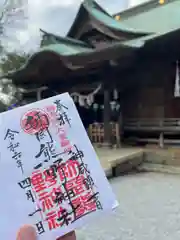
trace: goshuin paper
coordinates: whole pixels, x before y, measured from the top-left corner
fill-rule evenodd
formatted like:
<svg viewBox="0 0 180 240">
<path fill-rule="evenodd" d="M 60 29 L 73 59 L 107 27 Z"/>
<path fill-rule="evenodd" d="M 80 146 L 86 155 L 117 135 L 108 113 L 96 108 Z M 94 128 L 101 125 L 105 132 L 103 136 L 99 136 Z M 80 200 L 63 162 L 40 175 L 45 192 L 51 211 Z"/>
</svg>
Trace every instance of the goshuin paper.
<svg viewBox="0 0 180 240">
<path fill-rule="evenodd" d="M 23 224 L 31 224 L 35 226 L 40 239 L 46 240 L 53 239 L 60 236 L 81 226 L 91 218 L 95 218 L 99 215 L 112 210 L 118 204 L 107 180 L 81 121 L 73 101 L 68 93 L 59 95 L 0 114 L 0 187 L 1 191 L 0 198 L 0 231 L 1 239 L 6 240 L 15 239 L 17 231 Z"/>
</svg>

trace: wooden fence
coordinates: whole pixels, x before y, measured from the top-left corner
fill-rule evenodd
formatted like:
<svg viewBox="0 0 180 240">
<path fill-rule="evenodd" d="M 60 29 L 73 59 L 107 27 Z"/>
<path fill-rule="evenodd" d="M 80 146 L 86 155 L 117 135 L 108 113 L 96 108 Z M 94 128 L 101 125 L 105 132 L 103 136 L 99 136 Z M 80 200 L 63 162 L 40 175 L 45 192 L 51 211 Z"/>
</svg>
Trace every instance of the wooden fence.
<svg viewBox="0 0 180 240">
<path fill-rule="evenodd" d="M 92 142 L 93 143 L 98 144 L 100 145 L 104 143 L 104 123 L 94 123 L 89 126 L 88 132 L 90 139 Z M 119 124 L 114 122 L 112 122 L 110 123 L 111 129 L 111 144 L 117 147 L 121 146 L 120 145 L 120 133 Z"/>
<path fill-rule="evenodd" d="M 162 149 L 166 143 L 168 146 L 169 144 L 174 145 L 180 144 L 180 140 L 176 138 L 180 133 L 180 118 L 165 118 L 163 119 L 124 119 L 124 126 L 123 128 L 125 133 L 128 132 L 132 134 L 132 133 L 136 133 L 132 136 L 134 137 L 128 136 L 128 141 L 129 139 L 132 141 L 138 143 L 158 144 Z M 150 136 L 149 137 L 149 133 L 155 133 L 155 134 L 154 137 Z M 138 136 L 138 133 L 142 133 L 143 131 L 143 137 Z M 173 137 L 176 136 L 175 140 Z M 155 136 L 156 134 L 157 136 L 156 138 Z M 137 133 L 137 138 L 136 136 Z"/>
<path fill-rule="evenodd" d="M 180 132 L 180 118 L 166 118 L 164 119 L 124 119 L 124 130 L 141 131 L 155 131 L 167 133 L 170 132 Z"/>
</svg>

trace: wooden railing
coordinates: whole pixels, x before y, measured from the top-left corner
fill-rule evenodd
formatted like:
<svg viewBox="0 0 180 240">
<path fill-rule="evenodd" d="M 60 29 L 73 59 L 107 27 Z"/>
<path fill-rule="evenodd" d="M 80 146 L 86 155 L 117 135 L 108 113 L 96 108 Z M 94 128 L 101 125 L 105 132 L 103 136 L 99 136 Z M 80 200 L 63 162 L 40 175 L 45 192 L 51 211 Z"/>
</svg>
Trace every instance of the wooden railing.
<svg viewBox="0 0 180 240">
<path fill-rule="evenodd" d="M 100 145 L 104 143 L 104 123 L 94 123 L 89 126 L 89 128 L 88 132 L 91 142 L 92 140 L 92 143 L 98 144 Z M 114 122 L 112 122 L 110 123 L 111 129 L 111 141 L 112 145 L 114 145 L 118 147 L 120 146 L 120 135 L 119 124 Z"/>
<path fill-rule="evenodd" d="M 166 118 L 164 119 L 124 119 L 124 130 L 143 131 L 151 130 L 152 131 L 156 131 L 171 132 L 175 132 L 180 131 L 180 118 Z"/>
</svg>

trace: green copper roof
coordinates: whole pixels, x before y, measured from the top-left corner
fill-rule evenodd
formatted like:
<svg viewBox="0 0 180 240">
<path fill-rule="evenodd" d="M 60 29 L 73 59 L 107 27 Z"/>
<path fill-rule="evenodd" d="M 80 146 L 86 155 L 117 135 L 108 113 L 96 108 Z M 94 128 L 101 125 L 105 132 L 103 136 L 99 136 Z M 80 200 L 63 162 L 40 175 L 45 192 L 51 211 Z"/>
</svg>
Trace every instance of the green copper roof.
<svg viewBox="0 0 180 240">
<path fill-rule="evenodd" d="M 78 40 L 68 37 L 62 37 L 45 31 L 41 29 L 40 30 L 43 34 L 41 42 L 41 46 L 44 46 L 54 44 L 63 43 L 77 46 L 86 47 L 90 47 L 85 42 Z"/>
<path fill-rule="evenodd" d="M 40 49 L 35 55 L 39 53 L 47 51 L 49 52 L 53 52 L 59 55 L 64 56 L 69 56 L 81 54 L 86 54 L 96 52 L 98 51 L 95 49 L 88 48 L 75 46 L 64 44 L 60 43 L 62 44 L 53 44 L 42 47 Z M 125 47 L 134 48 L 138 48 L 142 46 L 143 45 L 143 41 L 139 41 L 139 44 L 135 44 L 134 42 L 131 43 L 130 41 L 126 43 L 128 44 L 115 43 L 108 47 L 107 48 L 107 49 L 114 48 L 121 48 Z M 99 50 L 99 54 L 101 54 L 101 50 Z"/>
<path fill-rule="evenodd" d="M 75 55 L 79 53 L 87 52 L 91 52 L 92 50 L 93 49 L 77 46 L 69 45 L 61 43 L 62 44 L 52 44 L 45 46 L 41 48 L 40 48 L 39 52 L 48 51 L 56 53 L 59 55 L 67 56 L 71 55 Z"/>
<path fill-rule="evenodd" d="M 98 50 L 84 47 L 76 46 L 69 45 L 61 43 L 62 44 L 51 44 L 40 48 L 40 50 L 32 55 L 22 67 L 17 71 L 10 72 L 5 76 L 1 76 L 0 78 L 4 77 L 8 78 L 15 79 L 21 78 L 21 74 L 23 76 L 22 79 L 25 79 L 26 74 L 30 74 L 25 72 L 28 71 L 28 67 L 29 65 L 33 66 L 33 59 L 37 57 L 37 56 L 41 56 L 41 52 L 42 53 L 47 53 L 46 57 L 42 54 L 42 61 L 43 59 L 45 63 L 46 62 L 46 58 L 48 58 L 48 53 L 53 53 L 60 57 L 62 63 L 65 59 L 65 64 L 66 66 L 68 59 L 71 64 L 73 65 L 69 69 L 78 68 L 84 68 L 84 66 L 93 63 L 98 62 L 105 61 L 115 58 L 113 59 L 119 58 L 126 55 L 126 52 L 129 55 L 130 52 L 140 48 L 144 43 L 142 41 L 139 45 L 132 43 L 122 44 L 118 42 L 115 43 L 110 46 Z M 35 68 L 37 68 L 37 63 L 35 60 Z M 68 65 L 67 68 L 69 68 L 70 67 Z M 31 70 L 32 72 L 32 67 Z"/>
<path fill-rule="evenodd" d="M 83 6 L 84 4 L 84 6 L 91 16 L 92 16 L 96 19 L 101 22 L 108 27 L 113 29 L 116 30 L 126 32 L 138 33 L 138 29 L 133 29 L 135 28 L 130 27 L 126 24 L 125 24 L 120 21 L 115 20 L 113 17 L 107 14 L 101 10 L 97 9 L 95 4 L 93 4 L 93 0 L 90 4 L 88 1 L 84 1 Z M 143 32 L 147 32 L 146 30 Z"/>
<path fill-rule="evenodd" d="M 93 5 L 89 6 L 91 5 L 85 4 L 86 9 L 90 12 L 91 12 L 91 16 L 92 15 L 98 20 L 102 22 L 109 27 L 115 29 L 115 30 L 119 30 L 134 31 L 134 29 L 127 28 L 123 23 L 117 21 L 113 18 L 100 11 L 93 7 Z"/>
<path fill-rule="evenodd" d="M 119 14 L 121 18 L 120 17 L 120 22 L 134 29 L 138 29 L 142 31 L 154 32 L 154 33 L 171 31 L 180 28 L 180 0 L 165 0 L 165 3 L 160 5 L 157 0 L 156 5 L 153 7 L 148 7 L 150 8 L 140 12 L 138 12 L 133 15 L 133 9 L 131 10 L 132 14 L 128 17 L 128 11 L 123 13 L 123 12 Z M 138 9 L 138 7 L 135 8 Z M 152 3 L 154 2 L 153 0 Z"/>
<path fill-rule="evenodd" d="M 97 23 L 100 23 L 97 28 L 100 32 L 101 25 L 103 28 L 104 34 L 107 34 L 108 31 L 104 31 L 105 27 L 117 32 L 121 33 L 121 32 L 129 34 L 138 35 L 145 35 L 149 34 L 149 32 L 145 30 L 146 31 L 140 31 L 136 27 L 136 29 L 121 22 L 122 21 L 117 21 L 113 16 L 109 14 L 93 0 L 92 1 L 84 0 L 84 1 L 81 5 L 74 21 L 70 30 L 67 35 L 72 37 L 76 37 L 76 34 L 78 31 L 82 26 L 84 23 L 84 25 L 89 24 L 89 20 L 90 18 L 90 23 L 95 29 Z"/>
<path fill-rule="evenodd" d="M 161 38 L 161 39 L 169 35 L 169 36 L 175 32 L 177 31 L 167 31 L 165 32 L 164 32 L 153 34 L 146 36 L 141 37 L 131 40 L 121 42 L 124 46 L 139 47 L 139 48 L 143 47 L 146 43 L 151 42 L 153 42 Z M 180 28 L 178 28 L 179 30 L 180 33 Z"/>
</svg>

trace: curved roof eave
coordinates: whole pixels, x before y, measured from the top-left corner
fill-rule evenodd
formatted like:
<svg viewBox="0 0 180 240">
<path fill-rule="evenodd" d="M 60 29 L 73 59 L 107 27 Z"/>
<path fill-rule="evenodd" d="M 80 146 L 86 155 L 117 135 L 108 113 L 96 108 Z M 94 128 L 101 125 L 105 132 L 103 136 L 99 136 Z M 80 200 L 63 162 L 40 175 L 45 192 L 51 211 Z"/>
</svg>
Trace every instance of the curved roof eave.
<svg viewBox="0 0 180 240">
<path fill-rule="evenodd" d="M 145 12 L 151 9 L 153 9 L 158 6 L 158 7 L 162 7 L 161 6 L 157 0 L 148 0 L 150 1 L 146 1 L 139 4 L 131 7 L 127 9 L 117 13 L 113 14 L 113 17 L 120 16 L 122 16 L 120 17 L 124 19 L 127 18 L 132 17 L 139 14 L 143 12 Z M 173 0 L 168 0 L 171 1 Z"/>
<path fill-rule="evenodd" d="M 79 28 L 79 26 L 80 22 L 84 21 L 82 20 L 86 18 L 84 17 L 88 15 L 87 14 L 84 8 L 83 4 L 81 4 L 79 8 L 78 12 L 73 22 L 72 27 L 71 25 L 69 32 L 68 30 L 67 37 L 69 37 L 74 38 L 76 35 Z"/>
<path fill-rule="evenodd" d="M 0 76 L 0 79 L 4 77 L 11 79 L 18 73 L 22 72 L 20 71 L 25 71 L 31 63 L 35 57 L 43 53 L 53 53 L 59 57 L 61 61 L 65 64 L 67 68 L 74 69 L 84 68 L 84 66 L 98 62 L 103 61 L 109 60 L 122 57 L 120 56 L 122 55 L 126 55 L 126 52 L 130 52 L 134 50 L 136 50 L 143 46 L 143 42 L 141 42 L 138 46 L 134 44 L 123 45 L 123 44 L 118 43 L 111 45 L 113 46 L 103 48 L 103 49 L 96 50 L 88 48 L 76 49 L 72 50 L 72 48 L 71 47 L 72 52 L 70 54 L 70 50 L 69 48 L 69 53 L 67 52 L 63 54 L 62 49 L 62 44 L 54 44 L 43 47 L 37 52 L 31 55 L 26 62 L 19 70 L 10 72 L 4 76 Z"/>
<path fill-rule="evenodd" d="M 113 46 L 105 47 L 103 48 L 98 50 L 92 49 L 87 49 L 85 48 L 80 50 L 74 49 L 74 52 L 68 53 L 63 53 L 61 50 L 61 44 L 55 44 L 49 45 L 40 49 L 37 53 L 33 54 L 29 59 L 26 65 L 26 68 L 32 59 L 38 55 L 45 52 L 53 53 L 59 57 L 65 65 L 71 64 L 71 66 L 84 68 L 83 67 L 86 65 L 93 62 L 97 62 L 105 60 L 110 60 L 113 58 L 121 57 L 121 52 L 122 50 L 123 54 L 127 51 L 131 51 L 136 50 L 140 48 L 144 45 L 144 41 L 139 41 L 138 44 L 130 43 L 124 44 L 118 43 L 111 45 Z"/>
<path fill-rule="evenodd" d="M 69 60 L 73 62 L 73 64 L 79 64 L 80 61 L 82 63 L 81 64 L 85 63 L 84 59 L 88 59 L 86 58 L 89 57 L 89 60 L 94 60 L 95 62 L 97 58 L 97 61 L 101 61 L 103 57 L 103 54 L 111 53 L 108 57 L 111 61 L 112 53 L 116 55 L 121 56 L 121 50 L 130 50 L 128 51 L 141 49 L 145 47 L 146 47 L 146 45 L 156 41 L 160 40 L 166 36 L 176 32 L 176 31 L 180 31 L 179 29 L 170 32 L 166 32 L 157 34 L 153 34 L 149 36 L 140 37 L 140 38 L 127 41 L 123 41 L 120 43 L 113 44 L 110 46 L 106 47 L 103 49 L 96 50 L 88 48 L 84 48 L 84 51 L 80 50 L 80 48 L 78 52 L 64 55 L 59 51 L 56 50 L 58 49 L 53 47 L 56 45 L 62 45 L 60 44 L 55 44 L 49 45 L 40 49 L 41 50 L 37 52 L 29 57 L 25 65 L 22 66 L 19 70 L 10 72 L 6 75 L 0 76 L 0 79 L 4 78 L 8 78 L 11 79 L 15 73 L 23 70 L 28 67 L 29 64 L 31 60 L 32 59 L 43 52 L 52 52 L 54 53 L 61 58 L 65 62 Z M 95 55 L 97 57 L 96 58 L 92 59 Z M 108 59 L 103 59 L 106 60 Z"/>
<path fill-rule="evenodd" d="M 93 4 L 89 4 L 88 2 L 84 2 L 84 6 L 86 9 L 89 15 L 95 19 L 102 24 L 111 29 L 115 31 L 118 31 L 124 33 L 128 33 L 133 34 L 137 36 L 143 36 L 148 35 L 153 33 L 148 32 L 144 32 L 130 28 L 124 24 L 119 21 L 118 21 L 111 16 L 109 15 L 104 14 L 102 11 L 100 11 L 93 6 Z"/>
<path fill-rule="evenodd" d="M 62 37 L 58 35 L 56 35 L 52 33 L 46 31 L 42 29 L 39 30 L 45 35 L 50 35 L 56 38 L 57 38 L 57 40 L 61 43 L 76 45 L 79 45 L 81 47 L 91 47 L 86 43 L 84 42 L 73 38 L 67 37 Z"/>
<path fill-rule="evenodd" d="M 86 4 L 88 0 L 84 0 L 81 4 L 80 6 L 77 14 L 70 29 L 67 34 L 68 37 L 70 37 L 74 38 L 78 29 L 79 29 L 79 23 L 84 20 L 86 15 L 87 17 L 89 13 L 88 14 L 86 7 L 85 9 L 85 4 Z M 111 15 L 100 6 L 97 2 L 93 1 L 93 4 L 97 9 L 110 17 Z"/>
<path fill-rule="evenodd" d="M 148 35 L 153 33 L 148 32 L 144 32 L 130 28 L 125 25 L 119 21 L 116 20 L 94 1 L 91 2 L 91 3 L 85 0 L 81 5 L 74 21 L 71 28 L 67 35 L 67 36 L 71 37 L 75 37 L 77 30 L 78 32 L 80 22 L 83 22 L 83 20 L 86 21 L 82 24 L 85 24 L 88 18 L 94 19 L 100 23 L 100 25 L 102 25 L 112 30 L 112 31 L 119 32 L 127 34 L 138 36 L 136 37 Z"/>
</svg>

